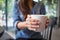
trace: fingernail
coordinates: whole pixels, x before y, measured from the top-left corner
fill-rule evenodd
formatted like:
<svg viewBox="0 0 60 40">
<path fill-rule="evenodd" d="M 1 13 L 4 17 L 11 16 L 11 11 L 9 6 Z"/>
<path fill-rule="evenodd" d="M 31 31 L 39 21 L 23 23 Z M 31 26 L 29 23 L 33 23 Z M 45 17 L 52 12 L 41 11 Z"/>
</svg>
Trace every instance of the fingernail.
<svg viewBox="0 0 60 40">
<path fill-rule="evenodd" d="M 36 31 L 36 29 L 33 30 Z"/>
</svg>

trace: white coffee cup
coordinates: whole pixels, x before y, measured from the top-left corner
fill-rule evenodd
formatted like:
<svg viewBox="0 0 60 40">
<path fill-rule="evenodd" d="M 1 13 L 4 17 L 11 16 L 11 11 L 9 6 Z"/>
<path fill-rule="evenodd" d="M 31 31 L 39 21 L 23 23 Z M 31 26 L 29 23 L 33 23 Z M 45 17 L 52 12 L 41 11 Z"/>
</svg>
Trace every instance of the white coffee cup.
<svg viewBox="0 0 60 40">
<path fill-rule="evenodd" d="M 45 29 L 46 19 L 49 17 L 46 15 L 30 15 L 32 19 L 35 19 L 40 21 L 40 26 L 37 30 L 36 28 L 36 32 L 43 32 Z"/>
</svg>

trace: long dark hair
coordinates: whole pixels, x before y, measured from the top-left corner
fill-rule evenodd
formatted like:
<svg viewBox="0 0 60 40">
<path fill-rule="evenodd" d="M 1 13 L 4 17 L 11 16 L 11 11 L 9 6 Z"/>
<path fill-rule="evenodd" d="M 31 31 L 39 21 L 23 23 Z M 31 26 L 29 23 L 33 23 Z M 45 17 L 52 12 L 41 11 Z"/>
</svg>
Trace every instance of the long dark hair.
<svg viewBox="0 0 60 40">
<path fill-rule="evenodd" d="M 32 5 L 32 0 L 20 0 L 18 3 L 19 8 L 22 12 L 26 20 L 27 16 L 27 14 L 31 14 L 30 10 L 31 10 L 33 3 Z"/>
</svg>

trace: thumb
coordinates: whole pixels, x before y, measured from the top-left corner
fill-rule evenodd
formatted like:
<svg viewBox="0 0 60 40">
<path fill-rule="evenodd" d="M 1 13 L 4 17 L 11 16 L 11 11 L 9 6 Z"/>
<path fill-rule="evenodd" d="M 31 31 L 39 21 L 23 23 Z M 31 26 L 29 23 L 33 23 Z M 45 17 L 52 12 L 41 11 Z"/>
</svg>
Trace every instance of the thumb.
<svg viewBox="0 0 60 40">
<path fill-rule="evenodd" d="M 31 18 L 31 15 L 28 15 L 28 18 Z"/>
</svg>

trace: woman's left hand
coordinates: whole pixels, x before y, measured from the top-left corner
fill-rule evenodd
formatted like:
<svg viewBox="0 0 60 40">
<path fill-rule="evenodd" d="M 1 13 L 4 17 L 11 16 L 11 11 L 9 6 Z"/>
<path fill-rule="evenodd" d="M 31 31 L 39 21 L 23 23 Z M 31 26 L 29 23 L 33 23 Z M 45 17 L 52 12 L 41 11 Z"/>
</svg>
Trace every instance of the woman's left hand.
<svg viewBox="0 0 60 40">
<path fill-rule="evenodd" d="M 45 28 L 47 28 L 49 24 L 49 18 L 47 18 L 46 21 Z"/>
</svg>

